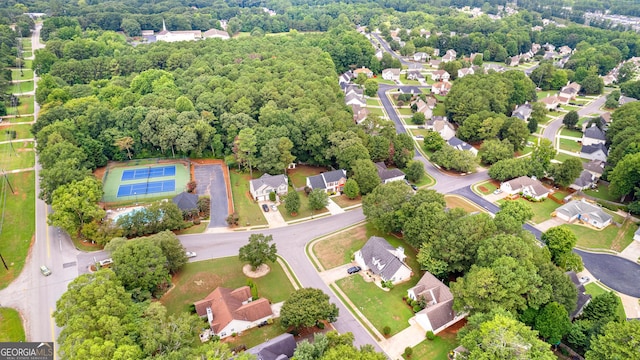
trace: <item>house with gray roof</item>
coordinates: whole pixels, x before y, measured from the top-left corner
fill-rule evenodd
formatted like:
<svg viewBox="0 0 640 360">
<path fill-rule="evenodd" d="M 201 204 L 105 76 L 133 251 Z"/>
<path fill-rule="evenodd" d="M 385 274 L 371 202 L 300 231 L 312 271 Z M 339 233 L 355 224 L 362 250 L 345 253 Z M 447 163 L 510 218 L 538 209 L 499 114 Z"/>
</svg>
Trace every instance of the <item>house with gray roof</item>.
<svg viewBox="0 0 640 360">
<path fill-rule="evenodd" d="M 453 296 L 449 288 L 427 271 L 414 287 L 408 289 L 407 294 L 408 298 L 417 301 L 423 300 L 426 304 L 425 308 L 415 314 L 414 320 L 422 327 L 424 331 L 431 331 L 438 333 L 459 320 L 461 317 L 456 315 L 452 308 L 453 304 Z"/>
<path fill-rule="evenodd" d="M 608 150 L 604 144 L 598 143 L 591 145 L 582 145 L 580 153 L 580 157 L 592 160 L 606 161 L 608 154 Z"/>
<path fill-rule="evenodd" d="M 598 206 L 587 202 L 584 200 L 574 200 L 556 209 L 552 214 L 565 221 L 570 222 L 577 220 L 587 223 L 599 229 L 601 229 L 611 224 L 612 220 L 612 216 L 607 213 Z"/>
<path fill-rule="evenodd" d="M 402 247 L 395 248 L 388 243 L 384 238 L 373 236 L 372 235 L 362 248 L 355 253 L 355 260 L 362 269 L 370 272 L 378 276 L 384 281 L 390 281 L 395 284 L 408 280 L 412 274 L 412 270 L 404 261 L 406 256 Z"/>
<path fill-rule="evenodd" d="M 572 320 L 579 316 L 582 312 L 584 308 L 592 299 L 591 295 L 586 293 L 586 290 L 584 286 L 580 281 L 577 276 L 577 275 L 574 271 L 570 271 L 566 273 L 569 277 L 573 283 L 577 290 L 578 297 L 577 299 L 576 308 L 571 312 L 570 316 L 571 320 Z"/>
<path fill-rule="evenodd" d="M 549 193 L 549 191 L 541 182 L 536 179 L 525 176 L 523 176 L 501 183 L 500 189 L 506 193 L 512 195 L 521 193 L 524 196 L 528 196 L 533 198 L 536 200 L 540 200 L 547 197 Z"/>
<path fill-rule="evenodd" d="M 587 170 L 583 170 L 580 174 L 569 187 L 569 188 L 577 190 L 584 190 L 592 188 L 599 179 Z"/>
<path fill-rule="evenodd" d="M 532 105 L 528 103 L 526 103 L 517 107 L 512 113 L 512 117 L 515 117 L 520 119 L 524 121 L 528 120 L 532 113 Z"/>
<path fill-rule="evenodd" d="M 377 162 L 375 164 L 380 178 L 382 183 L 385 184 L 395 181 L 401 181 L 405 179 L 405 173 L 400 170 L 401 169 L 393 168 L 389 169 L 384 162 Z"/>
<path fill-rule="evenodd" d="M 359 95 L 355 93 L 351 93 L 345 97 L 345 104 L 349 106 L 357 105 L 361 107 L 365 107 L 366 103 L 362 95 Z"/>
<path fill-rule="evenodd" d="M 269 200 L 269 195 L 271 192 L 275 192 L 277 196 L 285 196 L 288 192 L 288 181 L 286 176 L 282 174 L 278 175 L 273 175 L 265 174 L 260 177 L 261 178 L 250 180 L 250 192 L 256 201 L 264 201 Z"/>
<path fill-rule="evenodd" d="M 245 351 L 256 356 L 257 360 L 287 360 L 292 358 L 297 345 L 293 335 L 288 333 L 283 334 L 278 336 Z"/>
<path fill-rule="evenodd" d="M 605 162 L 597 160 L 592 160 L 590 161 L 582 164 L 584 170 L 586 170 L 593 174 L 595 177 L 599 179 L 602 175 L 604 171 L 605 163 Z"/>
<path fill-rule="evenodd" d="M 475 155 L 477 155 L 477 151 L 474 147 L 467 143 L 454 136 L 447 140 L 447 144 L 457 150 L 462 151 L 468 151 L 474 154 Z"/>
<path fill-rule="evenodd" d="M 173 203 L 177 205 L 180 210 L 184 211 L 188 211 L 197 210 L 198 208 L 197 201 L 198 203 L 198 195 L 192 193 L 186 192 L 182 192 L 174 197 L 172 200 Z"/>
<path fill-rule="evenodd" d="M 307 177 L 306 182 L 306 186 L 312 189 L 321 189 L 328 193 L 337 193 L 342 192 L 347 179 L 346 171 L 343 168 L 338 170 L 330 171 L 313 176 Z"/>
<path fill-rule="evenodd" d="M 586 128 L 583 134 L 582 141 L 582 145 L 605 144 L 606 140 L 605 132 L 603 131 L 594 123 L 590 127 Z"/>
</svg>

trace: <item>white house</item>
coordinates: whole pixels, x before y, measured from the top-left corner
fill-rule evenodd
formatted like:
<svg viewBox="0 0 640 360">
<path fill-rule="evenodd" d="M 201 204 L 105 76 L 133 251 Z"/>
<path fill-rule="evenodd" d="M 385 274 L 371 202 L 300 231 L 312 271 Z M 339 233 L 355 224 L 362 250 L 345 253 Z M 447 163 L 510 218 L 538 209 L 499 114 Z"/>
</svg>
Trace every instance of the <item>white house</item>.
<svg viewBox="0 0 640 360">
<path fill-rule="evenodd" d="M 474 69 L 470 67 L 471 68 L 465 68 L 459 69 L 457 74 L 458 78 L 461 78 L 467 75 L 472 75 L 475 73 Z"/>
<path fill-rule="evenodd" d="M 372 78 L 373 76 L 373 72 L 369 69 L 363 66 L 363 67 L 356 69 L 352 72 L 354 73 L 356 77 L 360 74 L 365 74 L 368 78 Z"/>
<path fill-rule="evenodd" d="M 409 279 L 412 274 L 412 270 L 404 261 L 406 256 L 402 247 L 395 248 L 388 243 L 384 238 L 373 236 L 372 235 L 362 248 L 355 253 L 355 260 L 363 270 L 367 270 L 380 277 L 384 281 L 390 281 L 395 284 Z"/>
<path fill-rule="evenodd" d="M 477 151 L 474 147 L 458 138 L 454 136 L 447 140 L 447 144 L 457 150 L 462 151 L 468 151 L 474 154 L 475 155 L 477 155 Z"/>
<path fill-rule="evenodd" d="M 570 222 L 577 220 L 587 223 L 599 229 L 601 229 L 612 223 L 612 216 L 602 210 L 599 206 L 593 205 L 583 200 L 580 201 L 574 200 L 556 209 L 552 214 L 565 221 Z"/>
<path fill-rule="evenodd" d="M 197 314 L 202 317 L 206 317 L 212 332 L 221 338 L 225 338 L 239 332 L 255 327 L 274 316 L 269 300 L 265 298 L 261 298 L 253 301 L 250 288 L 246 285 L 235 290 L 219 287 L 202 300 L 193 303 Z"/>
<path fill-rule="evenodd" d="M 230 37 L 227 31 L 215 29 L 212 29 L 205 31 L 202 35 L 203 38 L 216 38 L 224 40 L 230 39 Z"/>
<path fill-rule="evenodd" d="M 572 100 L 576 100 L 575 99 L 581 89 L 581 85 L 575 82 L 573 82 L 560 89 L 560 96 L 567 97 Z"/>
<path fill-rule="evenodd" d="M 395 81 L 399 80 L 400 78 L 400 69 L 396 68 L 387 68 L 389 69 L 384 69 L 382 72 L 382 78 L 386 80 Z"/>
<path fill-rule="evenodd" d="M 361 107 L 365 107 L 366 106 L 366 102 L 363 98 L 363 96 L 355 94 L 350 94 L 345 97 L 345 104 L 349 106 L 357 105 Z"/>
<path fill-rule="evenodd" d="M 400 170 L 396 168 L 388 169 L 384 162 L 377 162 L 375 164 L 380 178 L 382 183 L 385 184 L 395 181 L 404 181 L 406 174 Z"/>
<path fill-rule="evenodd" d="M 410 69 L 412 70 L 408 70 L 406 74 L 406 78 L 409 80 L 424 81 L 425 79 L 424 75 L 419 71 L 421 70 L 414 69 Z"/>
<path fill-rule="evenodd" d="M 432 71 L 431 78 L 434 81 L 449 81 L 450 77 L 450 75 L 447 71 L 443 70 L 437 70 L 433 72 Z"/>
<path fill-rule="evenodd" d="M 552 95 L 554 96 L 548 96 L 540 100 L 540 102 L 544 104 L 547 110 L 553 110 L 557 108 L 560 104 L 560 102 L 557 95 Z"/>
<path fill-rule="evenodd" d="M 413 59 L 414 61 L 418 61 L 423 62 L 429 59 L 430 57 L 427 53 L 423 52 L 416 52 L 415 54 L 414 52 Z"/>
<path fill-rule="evenodd" d="M 592 124 L 589 128 L 585 129 L 582 139 L 582 145 L 605 144 L 606 140 L 605 132 L 596 126 L 596 124 Z"/>
<path fill-rule="evenodd" d="M 445 54 L 442 58 L 442 62 L 450 62 L 455 60 L 457 56 L 457 54 L 455 50 L 449 49 L 451 50 L 447 50 Z"/>
<path fill-rule="evenodd" d="M 607 159 L 608 154 L 608 150 L 604 144 L 597 143 L 592 145 L 583 145 L 580 152 L 580 157 L 592 160 L 597 160 L 605 162 Z"/>
<path fill-rule="evenodd" d="M 432 92 L 437 95 L 441 95 L 443 96 L 447 95 L 450 90 L 452 85 L 447 81 L 440 81 L 432 85 Z"/>
<path fill-rule="evenodd" d="M 270 175 L 266 173 L 257 179 L 250 180 L 250 192 L 253 198 L 257 201 L 264 201 L 269 200 L 269 195 L 271 192 L 275 192 L 277 196 L 285 196 L 288 192 L 288 181 L 286 176 L 281 174 L 279 175 Z"/>
<path fill-rule="evenodd" d="M 512 195 L 521 193 L 524 196 L 529 196 L 535 199 L 535 200 L 539 200 L 548 197 L 549 191 L 541 182 L 536 179 L 531 178 L 526 176 L 523 176 L 501 183 L 500 189 L 506 193 Z"/>
<path fill-rule="evenodd" d="M 306 178 L 306 186 L 312 189 L 321 189 L 328 193 L 338 193 L 342 191 L 347 179 L 346 171 L 342 169 L 331 171 L 312 176 Z"/>
<path fill-rule="evenodd" d="M 453 304 L 453 296 L 449 288 L 427 271 L 416 285 L 407 291 L 407 297 L 415 301 L 423 301 L 427 304 L 424 309 L 416 313 L 414 319 L 422 328 L 424 332 L 428 331 L 432 331 L 436 334 L 458 321 L 461 317 L 457 316 L 452 308 Z"/>
<path fill-rule="evenodd" d="M 520 119 L 524 121 L 528 120 L 532 113 L 532 105 L 528 103 L 526 103 L 516 107 L 516 108 L 512 113 L 512 117 L 515 117 Z"/>
<path fill-rule="evenodd" d="M 434 131 L 438 132 L 443 139 L 447 141 L 455 136 L 455 130 L 453 126 L 445 117 L 441 116 L 435 116 L 426 122 L 426 128 Z"/>
</svg>

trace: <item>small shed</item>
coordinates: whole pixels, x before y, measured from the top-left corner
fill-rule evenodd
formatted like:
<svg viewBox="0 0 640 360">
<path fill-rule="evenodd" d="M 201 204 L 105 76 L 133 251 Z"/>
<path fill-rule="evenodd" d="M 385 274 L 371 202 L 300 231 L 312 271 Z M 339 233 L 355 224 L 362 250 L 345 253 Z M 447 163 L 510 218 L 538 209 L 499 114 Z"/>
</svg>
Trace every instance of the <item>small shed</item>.
<svg viewBox="0 0 640 360">
<path fill-rule="evenodd" d="M 182 192 L 173 198 L 172 201 L 177 205 L 180 210 L 184 211 L 188 211 L 198 209 L 198 195 L 191 193 L 186 192 Z"/>
</svg>

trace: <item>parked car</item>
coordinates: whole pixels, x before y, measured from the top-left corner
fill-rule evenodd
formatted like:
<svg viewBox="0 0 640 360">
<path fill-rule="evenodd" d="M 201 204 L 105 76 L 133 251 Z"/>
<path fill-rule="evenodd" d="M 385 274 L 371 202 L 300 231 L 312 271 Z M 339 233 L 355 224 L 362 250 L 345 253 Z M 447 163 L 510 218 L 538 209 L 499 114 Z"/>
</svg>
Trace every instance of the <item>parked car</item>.
<svg viewBox="0 0 640 360">
<path fill-rule="evenodd" d="M 347 270 L 348 274 L 354 274 L 359 272 L 360 270 L 361 272 L 361 267 L 357 266 L 353 266 L 355 267 L 352 267 Z"/>
<path fill-rule="evenodd" d="M 101 260 L 98 262 L 100 266 L 106 266 L 112 264 L 113 262 L 112 258 L 109 258 Z"/>
<path fill-rule="evenodd" d="M 579 278 L 579 282 L 582 284 L 586 283 L 591 279 L 587 276 L 583 276 Z"/>
<path fill-rule="evenodd" d="M 502 191 L 501 189 L 497 189 L 494 191 L 493 192 L 494 195 L 497 195 L 503 192 Z"/>
<path fill-rule="evenodd" d="M 45 276 L 47 276 L 51 275 L 52 272 L 49 270 L 47 266 L 43 265 L 40 268 L 41 273 Z"/>
<path fill-rule="evenodd" d="M 196 252 L 190 251 L 188 251 L 185 253 L 187 258 L 192 258 L 197 256 Z"/>
<path fill-rule="evenodd" d="M 262 208 L 264 212 L 269 212 L 269 208 L 266 204 L 262 204 Z"/>
<path fill-rule="evenodd" d="M 418 190 L 418 187 L 416 185 L 412 184 L 410 185 L 413 190 L 416 191 Z"/>
<path fill-rule="evenodd" d="M 277 206 L 274 204 L 271 205 L 271 210 L 276 211 L 277 211 Z"/>
</svg>

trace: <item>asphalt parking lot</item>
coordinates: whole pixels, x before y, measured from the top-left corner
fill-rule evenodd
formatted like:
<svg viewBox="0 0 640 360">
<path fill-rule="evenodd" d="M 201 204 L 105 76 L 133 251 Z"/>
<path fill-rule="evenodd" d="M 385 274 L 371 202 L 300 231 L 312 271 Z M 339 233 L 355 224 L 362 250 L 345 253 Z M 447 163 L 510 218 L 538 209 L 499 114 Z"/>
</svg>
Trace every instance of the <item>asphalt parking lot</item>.
<svg viewBox="0 0 640 360">
<path fill-rule="evenodd" d="M 209 195 L 211 199 L 210 214 L 210 220 L 209 227 L 226 227 L 227 224 L 225 220 L 228 215 L 228 199 L 222 166 L 218 164 L 196 164 L 194 168 L 194 176 L 197 184 L 196 191 L 197 195 Z"/>
</svg>

